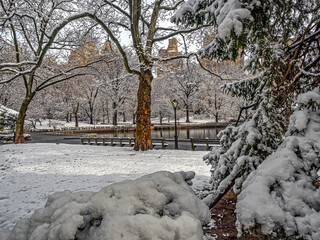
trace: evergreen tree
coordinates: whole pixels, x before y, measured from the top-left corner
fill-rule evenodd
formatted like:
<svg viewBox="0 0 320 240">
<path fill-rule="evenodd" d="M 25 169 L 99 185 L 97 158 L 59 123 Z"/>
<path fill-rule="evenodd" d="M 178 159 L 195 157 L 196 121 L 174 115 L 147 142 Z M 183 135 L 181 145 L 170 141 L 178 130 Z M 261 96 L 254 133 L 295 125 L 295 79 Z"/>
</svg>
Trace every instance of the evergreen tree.
<svg viewBox="0 0 320 240">
<path fill-rule="evenodd" d="M 199 25 L 210 24 L 215 26 L 215 39 L 198 53 L 203 57 L 212 58 L 219 60 L 234 60 L 240 55 L 245 55 L 248 59 L 246 67 L 255 77 L 232 83 L 223 85 L 223 90 L 235 96 L 241 97 L 250 104 L 242 108 L 250 111 L 247 119 L 239 126 L 230 126 L 220 133 L 222 147 L 214 150 L 203 158 L 212 165 L 212 194 L 207 197 L 208 203 L 213 207 L 225 193 L 233 186 L 235 191 L 241 191 L 243 185 L 250 173 L 254 171 L 267 157 L 275 151 L 284 139 L 284 134 L 287 130 L 294 103 L 298 96 L 319 86 L 320 78 L 320 48 L 320 5 L 318 0 L 305 1 L 291 0 L 286 1 L 278 0 L 263 0 L 259 1 L 247 0 L 216 0 L 212 1 L 196 0 L 190 0 L 181 7 L 172 18 L 173 23 L 188 25 Z M 318 108 L 309 103 L 313 110 Z"/>
<path fill-rule="evenodd" d="M 237 209 L 238 229 L 240 233 L 257 225 L 261 227 L 262 232 L 265 234 L 277 233 L 280 237 L 284 234 L 295 238 L 312 239 L 320 239 L 320 214 L 319 203 L 320 189 L 317 181 L 319 177 L 317 173 L 320 167 L 320 113 L 319 109 L 320 105 L 320 97 L 319 86 L 312 91 L 299 95 L 295 103 L 295 108 L 293 113 L 290 118 L 290 123 L 284 140 L 274 153 L 267 157 L 257 170 L 251 173 L 243 185 L 242 190 L 238 198 Z"/>
</svg>

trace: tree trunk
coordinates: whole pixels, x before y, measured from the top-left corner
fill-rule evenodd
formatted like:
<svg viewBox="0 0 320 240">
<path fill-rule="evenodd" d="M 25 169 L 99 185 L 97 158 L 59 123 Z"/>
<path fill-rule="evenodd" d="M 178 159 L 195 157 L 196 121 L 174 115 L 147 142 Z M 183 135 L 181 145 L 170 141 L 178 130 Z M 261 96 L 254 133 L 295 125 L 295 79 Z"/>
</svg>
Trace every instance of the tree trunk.
<svg viewBox="0 0 320 240">
<path fill-rule="evenodd" d="M 126 116 L 124 112 L 123 113 L 123 122 L 126 122 Z"/>
<path fill-rule="evenodd" d="M 189 116 L 189 106 L 187 103 L 186 108 L 186 123 L 190 123 Z"/>
<path fill-rule="evenodd" d="M 217 95 L 215 91 L 214 96 L 214 103 L 216 114 L 215 113 L 215 118 L 216 124 L 219 120 L 219 116 L 218 118 L 219 113 L 218 115 L 218 110 Z"/>
<path fill-rule="evenodd" d="M 136 122 L 135 145 L 134 150 L 140 150 L 144 151 L 145 150 L 152 149 L 151 130 L 151 119 L 150 121 L 151 113 L 151 83 L 153 79 L 152 75 L 151 70 L 147 70 L 149 71 L 144 72 L 142 76 L 139 76 L 138 100 L 138 105 L 136 115 L 137 117 Z"/>
<path fill-rule="evenodd" d="M 104 103 L 102 100 L 102 124 L 105 124 L 105 112 Z"/>
<path fill-rule="evenodd" d="M 109 110 L 107 108 L 107 123 L 110 124 Z"/>
<path fill-rule="evenodd" d="M 75 118 L 75 127 L 79 127 L 78 118 L 78 113 L 76 113 L 74 114 Z"/>
<path fill-rule="evenodd" d="M 118 114 L 117 110 L 114 110 L 112 120 L 113 125 L 116 126 L 117 126 L 117 112 Z"/>
<path fill-rule="evenodd" d="M 78 115 L 79 107 L 80 105 L 78 101 L 75 106 L 75 104 L 74 103 L 72 107 L 74 116 L 75 118 L 75 127 L 79 127 L 78 119 Z M 72 113 L 70 113 L 70 119 L 72 119 Z"/>
<path fill-rule="evenodd" d="M 136 115 L 137 114 L 133 113 L 133 124 L 136 124 Z"/>
<path fill-rule="evenodd" d="M 69 113 L 67 113 L 66 116 L 66 122 L 69 123 Z"/>
<path fill-rule="evenodd" d="M 163 121 L 163 117 L 161 112 L 159 118 L 160 116 L 160 125 L 162 125 Z"/>
<path fill-rule="evenodd" d="M 20 108 L 17 120 L 16 127 L 16 133 L 15 142 L 16 144 L 25 142 L 24 135 L 24 124 L 27 111 L 29 105 L 34 95 L 35 94 L 27 94 Z"/>
</svg>

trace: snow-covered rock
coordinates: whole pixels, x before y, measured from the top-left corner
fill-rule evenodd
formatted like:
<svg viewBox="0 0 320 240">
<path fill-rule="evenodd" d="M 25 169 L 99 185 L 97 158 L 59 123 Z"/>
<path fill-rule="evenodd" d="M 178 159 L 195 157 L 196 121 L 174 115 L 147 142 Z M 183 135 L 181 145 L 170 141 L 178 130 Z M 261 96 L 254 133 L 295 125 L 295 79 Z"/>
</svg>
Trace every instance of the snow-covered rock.
<svg viewBox="0 0 320 240">
<path fill-rule="evenodd" d="M 98 192 L 83 191 L 73 193 L 69 191 L 58 192 L 49 197 L 44 208 L 36 210 L 30 219 L 20 220 L 11 231 L 0 232 L 0 239 L 6 240 L 19 239 L 50 239 L 54 240 L 65 239 L 76 239 L 80 240 L 89 239 L 99 240 L 116 239 L 187 239 L 204 239 L 201 225 L 210 222 L 210 213 L 208 207 L 195 196 L 188 183 L 195 176 L 195 172 L 180 172 L 174 173 L 162 171 L 144 176 L 136 180 L 128 180 L 105 187 Z"/>
</svg>

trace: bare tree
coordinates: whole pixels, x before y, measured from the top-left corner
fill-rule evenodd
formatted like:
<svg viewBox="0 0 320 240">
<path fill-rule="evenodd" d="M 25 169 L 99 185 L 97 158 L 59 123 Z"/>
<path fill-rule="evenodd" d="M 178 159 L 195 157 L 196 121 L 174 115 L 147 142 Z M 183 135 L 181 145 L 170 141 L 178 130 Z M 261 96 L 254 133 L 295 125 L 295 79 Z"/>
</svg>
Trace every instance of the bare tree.
<svg viewBox="0 0 320 240">
<path fill-rule="evenodd" d="M 168 85 L 167 79 L 165 75 L 161 75 L 160 77 L 155 79 L 152 85 L 152 111 L 154 118 L 155 116 L 159 117 L 160 124 L 164 123 L 163 122 L 163 118 L 167 117 L 168 118 L 173 114 L 171 102 L 173 99 L 172 92 L 168 91 L 169 87 L 167 87 L 172 85 Z"/>
<path fill-rule="evenodd" d="M 0 84 L 9 83 L 15 80 L 20 80 L 24 83 L 25 91 L 25 95 L 20 107 L 17 123 L 16 143 L 20 143 L 24 142 L 23 132 L 24 124 L 28 107 L 36 93 L 52 85 L 72 78 L 87 74 L 83 72 L 73 72 L 77 69 L 90 65 L 90 62 L 82 66 L 72 67 L 68 69 L 62 68 L 57 62 L 57 56 L 53 55 L 53 48 L 58 53 L 71 42 L 67 33 L 58 34 L 69 23 L 78 19 L 85 17 L 85 14 L 72 15 L 64 18 L 66 14 L 72 12 L 75 7 L 73 1 L 1 1 L 0 6 L 2 15 L 0 21 L 1 28 L 0 33 L 1 46 L 4 45 L 8 47 L 1 50 L 3 54 L 10 55 L 0 63 L 0 73 L 6 76 L 1 80 Z M 64 17 L 63 21 L 58 20 Z"/>
<path fill-rule="evenodd" d="M 45 66 L 44 61 L 51 49 L 60 50 L 71 44 L 67 26 L 70 22 L 89 17 L 92 21 L 83 21 L 83 28 L 93 29 L 97 24 L 101 26 L 115 44 L 123 58 L 124 66 L 128 73 L 137 75 L 139 79 L 138 98 L 135 146 L 135 150 L 147 150 L 152 148 L 151 137 L 151 124 L 150 120 L 151 108 L 151 84 L 153 79 L 152 68 L 157 58 L 152 54 L 156 43 L 179 34 L 188 33 L 199 29 L 198 27 L 181 30 L 176 27 L 160 27 L 160 20 L 168 19 L 169 15 L 184 1 L 161 0 L 151 3 L 147 1 L 135 0 L 125 1 L 121 0 L 113 1 L 106 0 L 94 2 L 81 1 L 77 2 L 71 1 L 53 1 L 45 2 L 38 0 L 30 2 L 23 0 L 18 3 L 10 1 L 1 1 L 1 11 L 5 17 L 1 17 L 2 34 L 11 33 L 10 43 L 15 49 L 14 60 L 0 65 L 1 72 L 10 73 L 10 77 L 0 83 L 7 83 L 16 79 L 22 79 L 25 85 L 26 92 L 24 100 L 20 108 L 17 126 L 17 134 L 16 143 L 23 142 L 23 125 L 28 107 L 35 94 L 45 88 L 62 81 L 78 76 L 86 75 L 84 72 L 74 72 L 79 66 L 62 71 L 50 65 Z M 136 65 L 129 65 L 128 56 L 120 42 L 119 32 L 128 31 L 136 57 Z M 91 9 L 90 12 L 81 9 Z M 80 67 L 91 65 L 88 63 Z M 71 30 L 77 30 L 78 26 Z"/>
<path fill-rule="evenodd" d="M 189 123 L 190 121 L 190 110 L 192 107 L 193 99 L 198 91 L 201 83 L 201 76 L 199 66 L 194 63 L 185 62 L 184 67 L 172 69 L 166 73 L 164 78 L 167 82 L 167 85 L 170 86 L 170 91 L 172 95 L 172 99 L 174 98 L 183 103 L 184 108 L 186 113 L 186 122 Z"/>
<path fill-rule="evenodd" d="M 82 106 L 83 109 L 89 119 L 89 123 L 92 124 L 94 124 L 95 115 L 96 111 L 96 105 L 98 97 L 100 86 L 101 85 L 93 80 L 91 81 L 87 81 L 83 83 L 86 85 L 82 86 L 82 90 L 84 94 L 85 98 L 85 101 L 83 105 Z"/>
<path fill-rule="evenodd" d="M 183 1 L 175 1 L 165 0 L 151 2 L 138 0 L 126 1 L 119 0 L 113 1 L 103 0 L 103 4 L 96 8 L 96 14 L 94 18 L 108 34 L 117 47 L 124 60 L 125 69 L 130 73 L 137 75 L 139 79 L 138 98 L 138 104 L 136 114 L 136 127 L 135 150 L 147 150 L 152 148 L 151 135 L 151 84 L 153 80 L 153 76 L 152 69 L 157 58 L 152 54 L 156 43 L 162 41 L 179 34 L 186 33 L 197 30 L 198 28 L 185 29 L 180 31 L 176 26 L 172 27 L 160 27 L 160 20 L 168 19 L 168 14 L 172 13 Z M 124 50 L 116 34 L 119 29 L 126 31 L 130 36 L 137 60 L 138 65 L 134 66 L 129 66 L 128 56 Z M 105 20 L 105 12 L 111 9 L 114 11 L 114 18 Z M 87 17 L 92 17 L 89 13 Z"/>
<path fill-rule="evenodd" d="M 75 127 L 79 127 L 78 116 L 80 108 L 80 104 L 83 100 L 83 97 L 81 89 L 82 81 L 76 78 L 62 83 L 57 86 L 61 89 L 63 101 L 66 105 L 63 107 L 66 111 L 66 120 L 70 122 L 72 121 L 72 114 L 74 117 L 75 123 Z"/>
</svg>

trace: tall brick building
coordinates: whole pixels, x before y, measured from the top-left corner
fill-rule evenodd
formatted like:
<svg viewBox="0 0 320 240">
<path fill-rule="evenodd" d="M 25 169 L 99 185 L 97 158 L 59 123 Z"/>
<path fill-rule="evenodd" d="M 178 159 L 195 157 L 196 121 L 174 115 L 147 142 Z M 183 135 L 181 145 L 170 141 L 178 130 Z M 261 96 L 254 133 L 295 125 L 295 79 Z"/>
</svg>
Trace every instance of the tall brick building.
<svg viewBox="0 0 320 240">
<path fill-rule="evenodd" d="M 78 65 L 82 65 L 86 64 L 91 61 L 99 55 L 99 51 L 98 51 L 93 43 L 93 40 L 89 37 L 84 37 L 82 40 L 82 45 L 70 53 L 69 58 L 69 64 Z"/>
<path fill-rule="evenodd" d="M 114 47 L 112 43 L 109 39 L 109 37 L 104 44 L 101 50 L 101 54 L 116 54 L 115 48 Z"/>
<path fill-rule="evenodd" d="M 219 62 L 212 60 L 203 58 L 200 60 L 203 66 L 212 71 L 220 73 L 238 68 L 239 69 L 244 67 L 244 58 L 237 57 L 236 61 L 227 61 Z M 215 37 L 215 34 L 208 34 L 204 37 L 203 42 L 203 47 L 204 47 L 211 43 L 212 39 L 213 41 Z"/>
<path fill-rule="evenodd" d="M 166 49 L 160 49 L 159 52 L 159 57 L 164 58 L 169 58 L 181 55 L 181 54 L 178 50 L 177 39 L 173 38 L 171 39 L 169 39 L 168 48 Z M 163 68 L 167 68 L 167 69 L 171 68 L 182 67 L 182 60 L 180 59 L 176 59 L 174 60 L 170 60 L 162 62 L 161 66 L 157 69 L 157 76 L 161 75 L 163 72 Z"/>
</svg>

